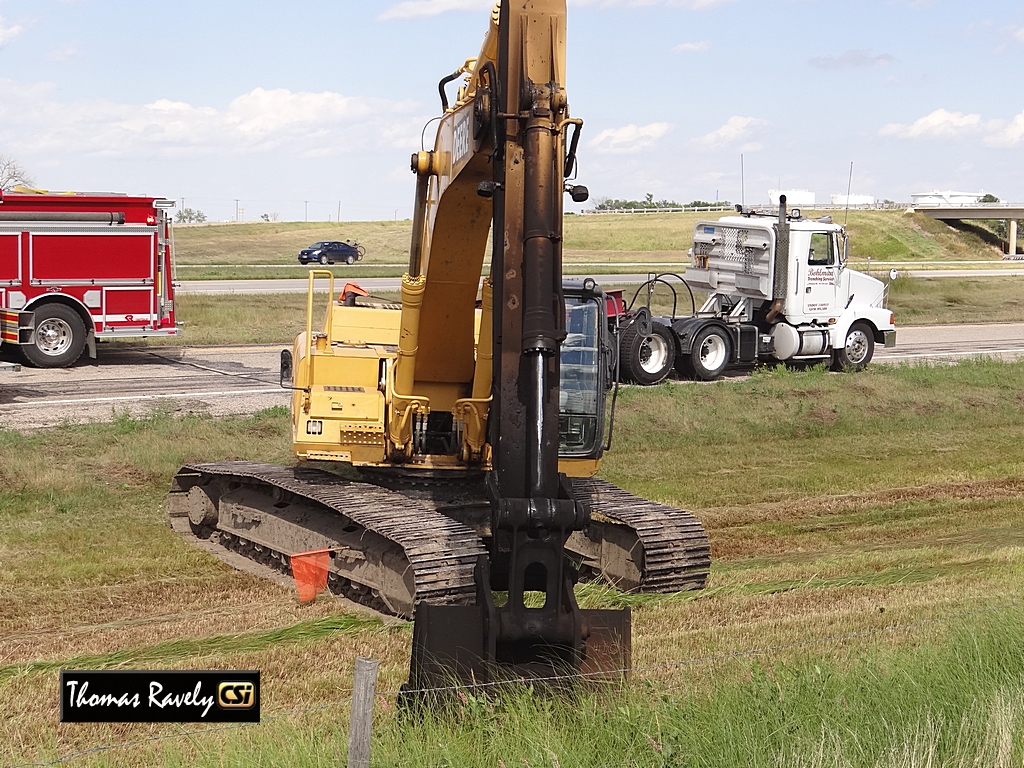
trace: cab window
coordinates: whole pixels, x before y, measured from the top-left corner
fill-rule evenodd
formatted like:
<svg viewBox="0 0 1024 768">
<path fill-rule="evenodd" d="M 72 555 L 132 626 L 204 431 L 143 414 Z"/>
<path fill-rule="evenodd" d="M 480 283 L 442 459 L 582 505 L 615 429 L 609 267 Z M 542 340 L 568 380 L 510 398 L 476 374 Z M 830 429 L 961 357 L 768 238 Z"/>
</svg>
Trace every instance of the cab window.
<svg viewBox="0 0 1024 768">
<path fill-rule="evenodd" d="M 827 233 L 812 233 L 811 238 L 808 260 L 808 265 L 823 266 L 830 266 L 836 263 L 835 243 L 834 239 Z"/>
<path fill-rule="evenodd" d="M 593 299 L 585 300 L 567 296 L 565 300 L 566 310 L 566 337 L 561 346 L 560 365 L 560 456 L 590 456 L 598 447 L 602 437 L 601 420 L 603 413 L 603 385 L 600 369 L 602 362 L 600 341 L 603 318 L 602 305 Z"/>
</svg>

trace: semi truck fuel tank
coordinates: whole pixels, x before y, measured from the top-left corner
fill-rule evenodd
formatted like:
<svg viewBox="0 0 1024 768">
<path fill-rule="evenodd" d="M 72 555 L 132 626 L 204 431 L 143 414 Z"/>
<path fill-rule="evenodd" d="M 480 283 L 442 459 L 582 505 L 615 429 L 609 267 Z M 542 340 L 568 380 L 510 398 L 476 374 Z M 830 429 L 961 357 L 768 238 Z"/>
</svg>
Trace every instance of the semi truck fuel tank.
<svg viewBox="0 0 1024 768">
<path fill-rule="evenodd" d="M 800 356 L 815 356 L 825 354 L 829 347 L 829 329 L 816 329 L 800 330 L 787 323 L 778 323 L 771 328 L 771 335 L 774 341 L 774 355 L 776 359 L 785 360 Z"/>
</svg>

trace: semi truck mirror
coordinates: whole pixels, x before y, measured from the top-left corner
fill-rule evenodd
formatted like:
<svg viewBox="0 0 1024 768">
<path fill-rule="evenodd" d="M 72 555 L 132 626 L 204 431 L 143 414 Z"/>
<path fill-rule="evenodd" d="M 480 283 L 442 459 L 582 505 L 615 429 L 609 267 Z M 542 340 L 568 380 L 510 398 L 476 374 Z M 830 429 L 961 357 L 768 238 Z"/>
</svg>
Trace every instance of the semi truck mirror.
<svg viewBox="0 0 1024 768">
<path fill-rule="evenodd" d="M 281 351 L 280 360 L 280 387 L 291 388 L 292 384 L 293 370 L 293 362 L 291 350 L 286 349 Z"/>
</svg>

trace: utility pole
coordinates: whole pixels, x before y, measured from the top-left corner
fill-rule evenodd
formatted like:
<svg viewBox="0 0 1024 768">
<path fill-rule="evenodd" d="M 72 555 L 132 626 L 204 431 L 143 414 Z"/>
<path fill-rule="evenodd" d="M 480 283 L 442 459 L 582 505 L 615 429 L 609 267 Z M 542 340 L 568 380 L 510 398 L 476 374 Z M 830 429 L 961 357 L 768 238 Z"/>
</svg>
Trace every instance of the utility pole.
<svg viewBox="0 0 1024 768">
<path fill-rule="evenodd" d="M 304 201 L 305 207 L 304 221 L 308 222 L 308 200 Z"/>
<path fill-rule="evenodd" d="M 235 199 L 236 206 L 235 215 L 235 219 L 236 223 L 238 222 L 239 218 L 239 212 L 238 208 L 240 200 L 241 199 Z"/>
<path fill-rule="evenodd" d="M 339 199 L 338 203 L 338 207 L 337 220 L 339 224 L 340 222 L 341 208 L 341 202 Z"/>
</svg>

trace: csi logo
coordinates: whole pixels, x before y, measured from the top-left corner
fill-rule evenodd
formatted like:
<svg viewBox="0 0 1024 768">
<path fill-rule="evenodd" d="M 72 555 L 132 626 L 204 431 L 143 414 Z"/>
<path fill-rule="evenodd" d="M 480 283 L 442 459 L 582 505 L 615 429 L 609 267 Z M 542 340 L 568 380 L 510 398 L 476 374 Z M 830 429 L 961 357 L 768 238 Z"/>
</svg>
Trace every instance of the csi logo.
<svg viewBox="0 0 1024 768">
<path fill-rule="evenodd" d="M 255 684 L 251 682 L 220 682 L 217 689 L 217 703 L 219 707 L 226 709 L 249 709 L 255 705 Z"/>
</svg>

